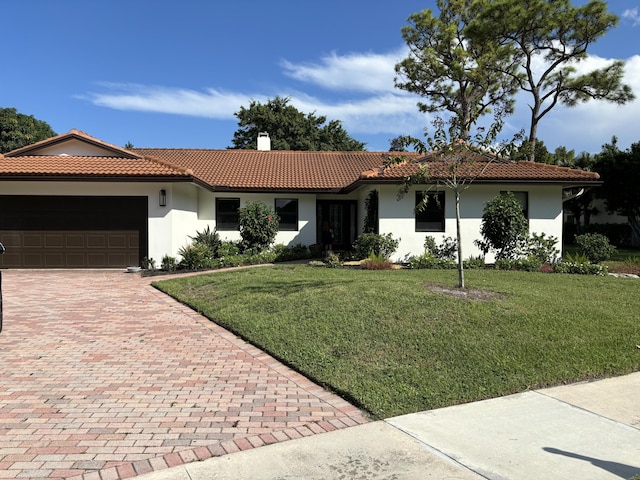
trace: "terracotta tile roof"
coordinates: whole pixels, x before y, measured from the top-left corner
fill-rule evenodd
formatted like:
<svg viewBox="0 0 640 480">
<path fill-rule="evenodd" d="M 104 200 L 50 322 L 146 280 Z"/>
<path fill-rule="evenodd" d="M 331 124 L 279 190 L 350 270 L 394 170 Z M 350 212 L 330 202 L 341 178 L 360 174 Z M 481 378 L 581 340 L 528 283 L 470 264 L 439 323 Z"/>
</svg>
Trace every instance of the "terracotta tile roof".
<svg viewBox="0 0 640 480">
<path fill-rule="evenodd" d="M 230 150 L 176 149 L 151 149 L 133 148 L 134 152 L 140 155 L 157 157 L 192 171 L 195 177 L 217 189 L 266 190 L 340 191 L 353 185 L 360 177 L 362 172 L 383 164 L 389 157 L 389 153 L 379 152 L 337 152 Z M 407 154 L 413 158 L 418 158 L 417 154 Z"/>
<path fill-rule="evenodd" d="M 12 151 L 5 154 L 5 156 L 22 156 L 29 155 L 29 153 L 47 146 L 53 145 L 67 141 L 71 139 L 77 139 L 103 148 L 107 150 L 113 151 L 115 157 L 131 158 L 136 156 L 132 152 L 116 145 L 105 142 L 82 131 L 75 129 L 71 129 L 70 131 L 35 143 Z"/>
<path fill-rule="evenodd" d="M 501 160 L 488 155 L 473 153 L 466 153 L 462 162 L 458 162 L 457 174 L 460 179 L 473 179 L 477 182 L 525 182 L 548 183 L 598 183 L 599 176 L 597 173 L 534 162 Z M 396 164 L 385 167 L 376 168 L 362 173 L 361 180 L 396 182 L 419 172 L 420 166 L 426 164 L 429 177 L 435 182 L 451 177 L 454 162 L 440 158 L 433 153 L 416 160 L 411 158 Z"/>
<path fill-rule="evenodd" d="M 73 177 L 77 176 L 96 177 L 164 177 L 187 178 L 191 176 L 190 172 L 168 164 L 162 160 L 147 158 L 88 157 L 84 156 L 30 156 L 6 157 L 0 159 L 0 176 L 5 177 Z"/>
</svg>

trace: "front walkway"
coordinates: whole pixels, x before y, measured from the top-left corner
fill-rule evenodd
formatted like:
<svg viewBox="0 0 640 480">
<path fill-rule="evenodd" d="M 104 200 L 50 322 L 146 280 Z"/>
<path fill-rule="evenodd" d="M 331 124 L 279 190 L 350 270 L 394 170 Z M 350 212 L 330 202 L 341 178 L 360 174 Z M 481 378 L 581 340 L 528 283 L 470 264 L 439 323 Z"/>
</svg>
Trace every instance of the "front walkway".
<svg viewBox="0 0 640 480">
<path fill-rule="evenodd" d="M 368 422 L 361 412 L 342 399 L 329 393 L 245 342 L 151 287 L 150 280 L 118 271 L 79 271 L 3 270 L 4 329 L 0 336 L 0 478 L 72 478 L 78 480 L 117 480 L 198 460 Z"/>
</svg>

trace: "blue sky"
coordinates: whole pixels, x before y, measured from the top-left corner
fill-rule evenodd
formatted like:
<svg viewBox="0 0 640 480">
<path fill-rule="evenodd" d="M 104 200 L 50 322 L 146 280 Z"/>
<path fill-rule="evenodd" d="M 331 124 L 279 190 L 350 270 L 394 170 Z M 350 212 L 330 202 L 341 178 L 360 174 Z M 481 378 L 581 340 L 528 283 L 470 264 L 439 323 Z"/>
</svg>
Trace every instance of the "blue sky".
<svg viewBox="0 0 640 480">
<path fill-rule="evenodd" d="M 351 136 L 366 143 L 368 151 L 388 150 L 390 139 L 402 134 L 420 136 L 430 120 L 416 109 L 417 98 L 393 87 L 394 65 L 407 55 L 400 30 L 410 14 L 435 5 L 433 0 L 327 0 L 312 2 L 301 0 L 240 0 L 228 1 L 188 0 L 36 0 L 6 1 L 0 10 L 3 44 L 0 104 L 47 121 L 58 134 L 76 128 L 118 146 L 130 142 L 139 147 L 227 148 L 238 125 L 234 113 L 253 99 L 263 103 L 277 96 L 288 96 L 299 110 L 340 120 Z M 539 136 L 551 151 L 561 144 L 573 150 L 596 152 L 616 134 L 623 149 L 640 140 L 640 99 L 623 107 L 593 101 L 571 109 L 558 107 L 540 123 Z M 626 61 L 626 81 L 640 98 L 640 0 L 611 0 L 608 8 L 620 17 L 620 26 L 594 45 L 584 66 L 600 66 L 614 58 Z M 510 117 L 500 138 L 507 138 L 528 125 L 527 96 L 519 96 L 516 113 Z"/>
</svg>

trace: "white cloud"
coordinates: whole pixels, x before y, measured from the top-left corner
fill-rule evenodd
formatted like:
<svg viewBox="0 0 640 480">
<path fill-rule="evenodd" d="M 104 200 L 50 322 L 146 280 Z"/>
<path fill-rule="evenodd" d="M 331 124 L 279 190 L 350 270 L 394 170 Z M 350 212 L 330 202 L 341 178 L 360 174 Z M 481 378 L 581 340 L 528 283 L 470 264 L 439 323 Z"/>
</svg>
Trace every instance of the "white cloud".
<svg viewBox="0 0 640 480">
<path fill-rule="evenodd" d="M 323 88 L 342 91 L 347 90 L 365 92 L 388 92 L 394 90 L 394 65 L 407 55 L 407 48 L 385 54 L 368 53 L 364 54 L 351 54 L 339 57 L 335 52 L 330 55 L 323 57 L 319 63 L 297 64 L 287 61 L 282 62 L 286 75 L 301 81 L 317 85 Z"/>
<path fill-rule="evenodd" d="M 635 8 L 623 10 L 625 11 L 621 14 L 623 19 L 631 21 L 633 26 L 639 26 L 640 24 L 640 15 L 636 6 Z"/>
<path fill-rule="evenodd" d="M 390 138 L 402 134 L 420 136 L 426 127 L 430 128 L 429 117 L 419 111 L 416 105 L 418 97 L 393 88 L 393 65 L 403 57 L 403 52 L 399 50 L 385 55 L 366 54 L 330 55 L 313 64 L 297 65 L 287 61 L 283 65 L 285 75 L 301 81 L 302 86 L 255 94 L 214 88 L 201 90 L 132 84 L 102 83 L 103 92 L 87 94 L 83 97 L 96 105 L 114 109 L 179 114 L 232 121 L 240 106 L 247 106 L 252 99 L 263 103 L 276 96 L 291 98 L 291 104 L 302 112 L 325 116 L 329 119 L 339 119 L 350 134 L 386 134 Z M 561 144 L 571 149 L 595 152 L 614 135 L 619 137 L 621 146 L 640 140 L 637 128 L 637 113 L 640 109 L 640 98 L 631 103 L 623 106 L 593 100 L 569 109 L 558 104 L 540 123 L 537 136 L 552 150 Z M 530 113 L 527 105 L 531 100 L 528 93 L 520 93 L 517 97 L 517 112 L 508 119 L 501 136 L 506 138 L 523 128 L 528 130 Z M 640 54 L 627 59 L 624 80 L 640 96 Z M 608 65 L 613 60 L 590 55 L 575 66 L 578 74 Z M 537 69 L 543 66 L 543 61 L 536 61 Z"/>
<path fill-rule="evenodd" d="M 261 101 L 267 100 L 262 95 L 252 96 L 210 88 L 201 92 L 193 90 L 150 85 L 114 83 L 104 82 L 100 84 L 106 91 L 101 93 L 90 93 L 80 97 L 87 99 L 95 105 L 120 110 L 125 110 L 177 114 L 222 119 L 231 119 L 240 106 L 247 103 L 248 97 Z"/>
</svg>

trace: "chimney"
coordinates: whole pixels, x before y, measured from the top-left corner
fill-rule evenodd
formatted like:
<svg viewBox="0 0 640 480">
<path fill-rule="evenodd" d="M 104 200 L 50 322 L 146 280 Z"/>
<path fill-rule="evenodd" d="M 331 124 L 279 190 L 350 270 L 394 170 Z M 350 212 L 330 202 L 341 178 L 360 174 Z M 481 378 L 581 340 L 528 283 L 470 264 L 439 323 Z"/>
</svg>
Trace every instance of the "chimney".
<svg viewBox="0 0 640 480">
<path fill-rule="evenodd" d="M 270 139 L 269 134 L 268 132 L 260 132 L 258 133 L 257 144 L 257 150 L 260 151 L 270 151 L 271 149 L 271 143 Z"/>
</svg>

